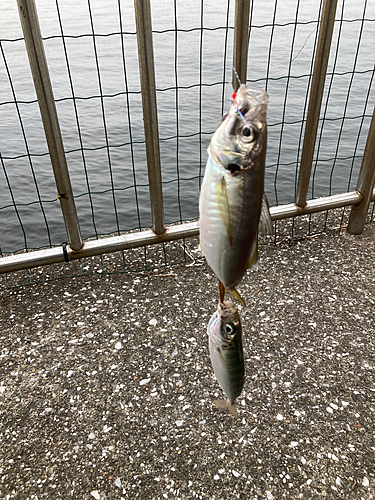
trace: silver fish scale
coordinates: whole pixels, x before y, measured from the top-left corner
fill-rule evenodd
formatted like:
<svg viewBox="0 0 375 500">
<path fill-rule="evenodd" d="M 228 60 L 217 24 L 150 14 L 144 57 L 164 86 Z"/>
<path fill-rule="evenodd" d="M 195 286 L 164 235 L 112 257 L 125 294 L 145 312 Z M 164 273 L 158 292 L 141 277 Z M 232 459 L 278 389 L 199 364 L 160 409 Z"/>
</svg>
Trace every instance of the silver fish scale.
<svg viewBox="0 0 375 500">
<path fill-rule="evenodd" d="M 225 335 L 222 328 L 222 320 L 220 316 L 218 309 L 213 315 L 210 320 L 208 326 L 207 333 L 211 340 L 221 349 L 230 349 L 234 347 L 234 343 L 233 340 L 237 332 L 232 335 Z"/>
<path fill-rule="evenodd" d="M 232 289 L 239 283 L 247 268 L 257 261 L 257 234 L 264 189 L 264 175 L 267 135 L 266 112 L 268 97 L 265 92 L 248 89 L 242 84 L 227 114 L 212 137 L 208 151 L 209 155 L 200 195 L 200 239 L 202 250 L 208 263 L 226 289 Z M 246 128 L 257 129 L 256 136 L 244 134 Z M 244 122 L 238 112 L 240 105 L 244 111 Z"/>
<path fill-rule="evenodd" d="M 210 356 L 215 375 L 229 402 L 233 404 L 235 399 L 240 395 L 244 384 L 244 373 L 245 375 L 242 341 L 242 329 L 238 311 L 230 301 L 220 304 L 218 308 L 212 316 L 208 325 L 208 329 Z M 230 341 L 226 336 L 225 326 L 232 323 L 236 328 L 234 334 L 230 334 Z"/>
</svg>

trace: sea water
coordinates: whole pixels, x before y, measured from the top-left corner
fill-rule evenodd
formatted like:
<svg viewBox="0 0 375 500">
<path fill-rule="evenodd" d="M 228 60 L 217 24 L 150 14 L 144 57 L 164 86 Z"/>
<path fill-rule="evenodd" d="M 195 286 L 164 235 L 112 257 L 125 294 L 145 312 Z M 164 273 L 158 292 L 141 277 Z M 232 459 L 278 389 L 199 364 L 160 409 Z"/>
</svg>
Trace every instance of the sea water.
<svg viewBox="0 0 375 500">
<path fill-rule="evenodd" d="M 102 0 L 36 0 L 39 19 L 83 238 L 151 226 L 150 203 L 143 125 L 134 6 L 132 1 Z M 230 103 L 234 13 L 234 1 L 220 0 L 151 0 L 165 223 L 198 218 L 199 189 L 205 166 L 209 141 Z M 3 252 L 61 243 L 66 237 L 47 147 L 15 0 L 3 0 L 0 4 L 0 36 L 1 40 L 0 71 L 0 143 L 2 162 L 0 168 L 0 247 Z M 267 90 L 269 94 L 268 122 L 269 126 L 265 189 L 271 206 L 294 201 L 312 68 L 312 61 L 317 35 L 320 2 L 311 0 L 255 0 L 252 4 L 247 81 L 248 86 Z M 375 4 L 362 0 L 339 0 L 309 192 L 310 198 L 354 190 L 375 99 L 372 84 L 375 47 Z"/>
</svg>

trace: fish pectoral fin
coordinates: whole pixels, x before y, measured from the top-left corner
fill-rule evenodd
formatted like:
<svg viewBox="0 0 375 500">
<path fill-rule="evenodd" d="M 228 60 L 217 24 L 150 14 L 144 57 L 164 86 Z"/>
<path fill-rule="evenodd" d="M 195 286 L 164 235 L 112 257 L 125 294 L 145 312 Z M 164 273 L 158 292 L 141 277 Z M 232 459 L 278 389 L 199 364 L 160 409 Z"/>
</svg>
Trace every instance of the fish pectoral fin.
<svg viewBox="0 0 375 500">
<path fill-rule="evenodd" d="M 246 303 L 242 296 L 241 295 L 236 288 L 232 289 L 225 290 L 227 291 L 237 300 L 245 307 L 246 307 Z"/>
<path fill-rule="evenodd" d="M 262 200 L 260 217 L 259 222 L 258 228 L 259 232 L 265 235 L 273 235 L 274 233 L 273 225 L 269 209 L 269 206 L 268 201 L 265 194 L 263 194 Z"/>
<path fill-rule="evenodd" d="M 216 200 L 220 215 L 227 234 L 229 241 L 229 243 L 231 246 L 233 241 L 232 226 L 230 208 L 227 189 L 226 184 L 225 177 L 223 176 L 220 181 L 216 182 Z"/>
<path fill-rule="evenodd" d="M 233 416 L 237 419 L 238 417 L 237 409 L 236 408 L 235 403 L 230 403 L 230 401 L 228 400 L 216 400 L 212 402 L 216 407 L 221 408 L 227 408 Z"/>
</svg>

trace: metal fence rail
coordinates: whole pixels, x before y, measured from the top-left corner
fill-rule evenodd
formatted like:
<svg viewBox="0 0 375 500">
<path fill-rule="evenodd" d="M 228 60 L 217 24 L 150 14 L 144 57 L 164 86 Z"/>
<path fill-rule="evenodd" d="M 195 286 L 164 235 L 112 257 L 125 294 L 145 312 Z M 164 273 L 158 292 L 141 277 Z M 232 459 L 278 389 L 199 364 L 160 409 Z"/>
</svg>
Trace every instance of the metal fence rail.
<svg viewBox="0 0 375 500">
<path fill-rule="evenodd" d="M 71 12 L 71 0 L 55 0 L 54 10 L 42 0 L 38 0 L 38 14 L 33 0 L 17 0 L 23 35 L 10 4 L 1 5 L 11 19 L 8 36 L 1 38 L 2 75 L 7 83 L 0 99 L 2 134 L 0 182 L 0 219 L 3 227 L 0 238 L 0 274 L 193 236 L 200 232 L 197 219 L 199 191 L 209 140 L 227 106 L 233 65 L 248 85 L 266 89 L 270 94 L 268 155 L 266 169 L 266 193 L 271 202 L 271 217 L 276 220 L 353 205 L 347 230 L 359 234 L 363 229 L 370 202 L 375 199 L 375 147 L 374 102 L 372 49 L 375 8 L 366 1 L 347 6 L 345 1 L 325 0 L 307 8 L 298 0 L 287 9 L 276 1 L 236 0 L 221 3 L 199 0 L 190 6 L 176 0 L 166 0 L 150 5 L 148 0 L 134 0 L 134 9 L 120 0 L 109 1 L 105 9 L 97 0 L 74 1 L 74 10 L 80 10 L 79 17 Z M 35 87 L 36 97 L 26 65 L 25 44 Z M 5 255 L 22 249 L 27 251 L 16 255 Z M 52 164 L 55 186 L 48 164 Z"/>
</svg>

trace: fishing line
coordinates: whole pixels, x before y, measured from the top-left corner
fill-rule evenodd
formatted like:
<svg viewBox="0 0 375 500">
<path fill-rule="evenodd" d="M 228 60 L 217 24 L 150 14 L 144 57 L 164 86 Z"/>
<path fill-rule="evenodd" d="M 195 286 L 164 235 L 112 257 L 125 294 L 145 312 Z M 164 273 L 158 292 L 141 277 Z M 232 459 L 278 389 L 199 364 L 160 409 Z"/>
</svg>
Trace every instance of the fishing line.
<svg viewBox="0 0 375 500">
<path fill-rule="evenodd" d="M 242 85 L 238 74 L 234 66 L 233 69 L 233 70 L 238 81 L 240 87 Z"/>
<path fill-rule="evenodd" d="M 307 42 L 313 33 L 314 34 L 316 32 L 317 28 L 314 29 L 316 30 L 314 30 L 309 34 L 300 50 L 299 50 L 297 54 L 291 61 L 291 63 L 297 58 L 304 48 Z"/>
<path fill-rule="evenodd" d="M 240 116 L 246 127 L 247 128 L 250 130 L 250 127 L 244 116 L 240 110 L 239 106 L 238 108 L 237 106 L 237 111 Z M 242 85 L 238 74 L 234 66 L 233 69 L 233 70 L 236 77 L 240 86 Z M 236 91 L 232 94 L 232 98 L 235 100 L 237 95 Z"/>
<path fill-rule="evenodd" d="M 237 111 L 244 123 L 247 128 L 250 129 L 250 127 L 248 123 L 242 113 L 238 107 L 237 110 Z"/>
</svg>

